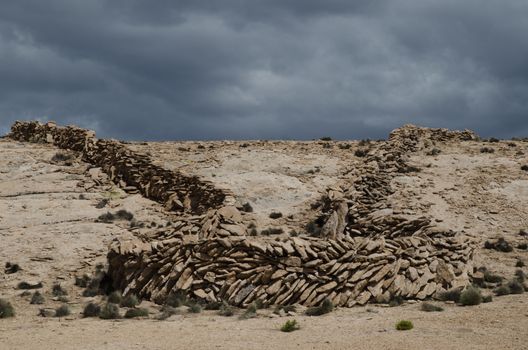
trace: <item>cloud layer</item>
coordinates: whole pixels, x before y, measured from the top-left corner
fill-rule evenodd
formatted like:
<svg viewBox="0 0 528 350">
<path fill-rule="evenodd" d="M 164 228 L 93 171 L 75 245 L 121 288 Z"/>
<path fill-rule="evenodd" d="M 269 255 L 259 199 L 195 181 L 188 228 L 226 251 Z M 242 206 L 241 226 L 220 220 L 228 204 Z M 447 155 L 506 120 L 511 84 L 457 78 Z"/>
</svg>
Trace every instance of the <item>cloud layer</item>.
<svg viewBox="0 0 528 350">
<path fill-rule="evenodd" d="M 75 124 L 97 130 L 98 136 L 128 139 L 218 139 L 291 138 L 309 139 L 327 135 L 336 138 L 380 138 L 405 122 L 437 127 L 470 128 L 485 136 L 528 136 L 528 7 L 525 0 L 484 1 L 424 0 L 295 1 L 291 0 L 246 1 L 238 0 L 213 1 L 79 0 L 18 0 L 0 3 L 0 132 L 4 134 L 15 119 L 51 119 L 63 124 Z"/>
</svg>

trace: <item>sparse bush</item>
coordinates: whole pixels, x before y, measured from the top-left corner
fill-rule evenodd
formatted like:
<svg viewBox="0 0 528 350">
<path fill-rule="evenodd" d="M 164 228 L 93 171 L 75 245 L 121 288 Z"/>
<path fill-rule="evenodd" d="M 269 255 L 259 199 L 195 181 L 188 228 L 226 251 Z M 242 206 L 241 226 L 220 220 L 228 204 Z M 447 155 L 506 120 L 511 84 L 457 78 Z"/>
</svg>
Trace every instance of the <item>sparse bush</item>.
<svg viewBox="0 0 528 350">
<path fill-rule="evenodd" d="M 120 302 L 121 307 L 130 307 L 128 308 L 136 307 L 139 303 L 139 301 L 137 297 L 133 294 L 130 294 L 128 295 L 122 299 L 121 304 Z"/>
<path fill-rule="evenodd" d="M 258 232 L 256 228 L 251 228 L 249 233 L 251 237 L 252 235 L 253 237 L 258 235 Z"/>
<path fill-rule="evenodd" d="M 472 286 L 468 286 L 460 295 L 460 303 L 465 306 L 479 305 L 482 301 L 482 296 L 480 290 L 477 288 Z"/>
<path fill-rule="evenodd" d="M 115 214 L 115 216 L 117 219 L 129 221 L 133 219 L 134 215 L 130 212 L 124 209 L 120 209 L 122 210 L 118 210 Z"/>
<path fill-rule="evenodd" d="M 498 143 L 500 140 L 494 137 L 492 137 L 487 140 L 487 141 L 491 143 Z"/>
<path fill-rule="evenodd" d="M 148 313 L 148 309 L 144 308 L 131 308 L 127 310 L 124 316 L 126 318 L 127 318 L 148 317 L 149 311 Z"/>
<path fill-rule="evenodd" d="M 528 171 L 528 165 L 522 165 L 521 168 L 521 170 L 526 171 Z"/>
<path fill-rule="evenodd" d="M 323 141 L 332 141 L 332 138 L 327 136 L 323 137 L 321 137 L 320 140 Z"/>
<path fill-rule="evenodd" d="M 84 308 L 83 313 L 83 317 L 97 317 L 99 316 L 101 311 L 101 307 L 98 305 L 94 303 L 90 302 Z"/>
<path fill-rule="evenodd" d="M 525 265 L 525 263 L 521 260 L 519 258 L 516 262 L 515 268 L 516 267 L 524 267 Z"/>
<path fill-rule="evenodd" d="M 438 298 L 443 301 L 448 301 L 459 302 L 461 294 L 461 289 L 459 288 L 455 288 L 448 290 L 439 294 Z"/>
<path fill-rule="evenodd" d="M 299 325 L 295 319 L 291 320 L 289 320 L 284 323 L 281 327 L 280 330 L 283 332 L 292 332 L 296 330 L 300 329 Z"/>
<path fill-rule="evenodd" d="M 395 326 L 396 330 L 410 330 L 414 328 L 412 321 L 406 320 L 402 320 L 398 322 L 397 322 Z"/>
<path fill-rule="evenodd" d="M 484 247 L 487 249 L 492 249 L 503 252 L 512 252 L 514 247 L 503 238 L 501 237 L 495 242 L 490 241 L 486 241 Z"/>
<path fill-rule="evenodd" d="M 337 146 L 341 149 L 350 149 L 352 145 L 350 144 L 340 144 Z"/>
<path fill-rule="evenodd" d="M 495 149 L 488 147 L 482 147 L 480 150 L 481 153 L 494 153 L 495 151 Z"/>
<path fill-rule="evenodd" d="M 437 148 L 433 148 L 431 151 L 427 152 L 427 155 L 431 156 L 435 156 L 441 153 L 441 150 Z"/>
<path fill-rule="evenodd" d="M 97 209 L 101 209 L 103 208 L 109 203 L 109 199 L 105 198 L 101 200 L 96 204 L 95 208 L 96 207 Z"/>
<path fill-rule="evenodd" d="M 484 303 L 488 303 L 493 301 L 493 297 L 491 294 L 489 295 L 482 296 L 482 302 Z"/>
<path fill-rule="evenodd" d="M 186 296 L 182 293 L 178 292 L 174 293 L 170 293 L 165 302 L 166 305 L 173 307 L 178 307 L 183 306 L 188 304 L 188 300 Z"/>
<path fill-rule="evenodd" d="M 317 236 L 319 235 L 321 231 L 321 227 L 314 221 L 310 221 L 306 226 L 306 230 L 309 234 L 313 236 Z"/>
<path fill-rule="evenodd" d="M 119 308 L 116 304 L 108 302 L 104 306 L 101 310 L 99 316 L 102 319 L 117 319 L 121 318 L 121 316 L 119 312 Z"/>
<path fill-rule="evenodd" d="M 171 316 L 178 313 L 177 309 L 167 305 L 164 305 L 161 310 L 160 314 L 158 314 L 155 318 L 158 320 L 165 320 Z"/>
<path fill-rule="evenodd" d="M 6 262 L 4 272 L 6 274 L 12 274 L 17 272 L 21 270 L 20 266 L 18 264 L 9 262 Z"/>
<path fill-rule="evenodd" d="M 364 157 L 368 154 L 368 150 L 364 149 L 357 149 L 354 153 L 355 156 L 358 157 Z"/>
<path fill-rule="evenodd" d="M 218 314 L 221 316 L 229 317 L 234 315 L 234 308 L 225 302 L 223 302 L 219 309 Z"/>
<path fill-rule="evenodd" d="M 503 279 L 504 278 L 499 275 L 493 274 L 487 271 L 484 274 L 484 279 L 486 282 L 493 283 L 500 283 Z"/>
<path fill-rule="evenodd" d="M 204 307 L 205 310 L 219 310 L 220 308 L 223 304 L 223 302 L 219 301 L 215 301 L 207 303 Z"/>
<path fill-rule="evenodd" d="M 35 291 L 31 299 L 30 304 L 37 304 L 39 305 L 44 303 L 45 302 L 45 298 L 44 297 L 39 291 Z"/>
<path fill-rule="evenodd" d="M 74 157 L 70 154 L 67 154 L 62 152 L 58 152 L 50 159 L 54 162 L 63 162 L 72 161 L 70 160 Z"/>
<path fill-rule="evenodd" d="M 421 310 L 427 312 L 440 312 L 445 310 L 441 307 L 430 303 L 424 302 L 421 305 Z"/>
<path fill-rule="evenodd" d="M 58 317 L 62 317 L 70 315 L 71 313 L 69 306 L 65 304 L 63 304 L 55 310 L 55 316 Z"/>
<path fill-rule="evenodd" d="M 524 293 L 524 288 L 522 284 L 517 280 L 512 280 L 507 285 L 510 291 L 510 294 L 520 294 Z"/>
<path fill-rule="evenodd" d="M 90 276 L 86 274 L 85 274 L 80 277 L 79 276 L 75 276 L 75 285 L 82 288 L 86 288 L 89 284 L 91 280 Z"/>
<path fill-rule="evenodd" d="M 511 291 L 509 287 L 505 285 L 501 285 L 503 286 L 500 286 L 494 290 L 495 295 L 500 296 L 507 295 L 511 294 Z"/>
<path fill-rule="evenodd" d="M 391 297 L 388 304 L 390 306 L 388 307 L 393 307 L 397 306 L 402 305 L 404 301 L 403 297 L 399 296 L 391 296 Z"/>
<path fill-rule="evenodd" d="M 242 205 L 242 211 L 247 212 L 253 212 L 253 208 L 249 202 L 247 202 Z"/>
<path fill-rule="evenodd" d="M 320 305 L 315 307 L 311 307 L 306 310 L 306 315 L 311 316 L 318 316 L 329 313 L 334 309 L 334 305 L 333 304 L 330 300 L 326 298 L 323 301 Z"/>
<path fill-rule="evenodd" d="M 64 296 L 68 294 L 66 290 L 62 288 L 60 284 L 57 283 L 53 285 L 52 290 L 52 295 L 57 297 Z"/>
<path fill-rule="evenodd" d="M 525 281 L 526 277 L 526 276 L 522 270 L 521 269 L 517 269 L 515 272 L 515 279 L 522 283 L 523 282 Z"/>
<path fill-rule="evenodd" d="M 280 234 L 284 233 L 284 230 L 281 228 L 271 228 L 271 227 L 267 229 L 261 231 L 261 235 L 267 235 L 265 236 Z"/>
<path fill-rule="evenodd" d="M 191 304 L 188 308 L 189 312 L 194 313 L 201 313 L 202 309 L 202 308 L 199 304 L 195 303 L 196 304 Z"/>
<path fill-rule="evenodd" d="M 30 283 L 23 281 L 24 282 L 20 282 L 17 286 L 18 289 L 23 289 L 27 290 L 32 289 L 38 289 L 43 287 L 43 286 L 41 282 L 35 283 Z"/>
<path fill-rule="evenodd" d="M 272 219 L 277 219 L 282 217 L 284 215 L 280 212 L 273 212 L 269 214 L 269 217 Z"/>
<path fill-rule="evenodd" d="M 253 318 L 257 316 L 256 311 L 257 313 L 257 308 L 255 304 L 253 303 L 249 305 L 245 311 L 239 318 L 242 319 L 246 319 Z"/>
<path fill-rule="evenodd" d="M 295 305 L 277 305 L 274 310 L 273 313 L 279 315 L 280 315 L 281 311 L 281 310 L 286 314 L 289 312 L 295 312 L 297 311 Z"/>
<path fill-rule="evenodd" d="M 11 303 L 4 299 L 0 299 L 0 319 L 5 318 L 13 317 L 15 314 L 15 312 L 13 306 L 12 307 Z"/>
<path fill-rule="evenodd" d="M 115 219 L 115 218 L 114 214 L 108 212 L 104 214 L 101 214 L 98 218 L 98 219 L 100 222 L 109 223 L 113 222 Z"/>
<path fill-rule="evenodd" d="M 112 292 L 108 297 L 108 302 L 114 304 L 121 304 L 123 298 L 121 292 L 116 290 L 117 291 Z"/>
<path fill-rule="evenodd" d="M 527 250 L 528 248 L 528 244 L 526 243 L 519 243 L 517 247 L 518 249 L 523 250 Z"/>
</svg>

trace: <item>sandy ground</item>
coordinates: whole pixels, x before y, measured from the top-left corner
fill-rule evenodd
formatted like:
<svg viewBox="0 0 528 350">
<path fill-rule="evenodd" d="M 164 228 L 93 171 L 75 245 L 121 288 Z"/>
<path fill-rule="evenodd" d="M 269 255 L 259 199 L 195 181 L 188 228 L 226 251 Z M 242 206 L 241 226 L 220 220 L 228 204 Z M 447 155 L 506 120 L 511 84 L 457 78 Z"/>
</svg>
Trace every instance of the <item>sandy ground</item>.
<svg viewBox="0 0 528 350">
<path fill-rule="evenodd" d="M 464 307 L 440 303 L 446 311 L 435 313 L 420 312 L 418 303 L 391 308 L 374 305 L 349 309 L 341 309 L 321 317 L 294 316 L 269 318 L 270 310 L 259 310 L 258 318 L 246 320 L 217 316 L 214 311 L 173 316 L 164 322 L 151 319 L 107 321 L 81 318 L 82 307 L 92 298 L 81 298 L 81 289 L 73 285 L 75 275 L 92 271 L 96 263 L 104 262 L 108 244 L 114 237 L 132 235 L 127 221 L 109 224 L 94 222 L 104 212 L 127 208 L 139 221 L 161 225 L 174 219 L 157 204 L 136 195 L 125 194 L 104 180 L 97 186 L 87 172 L 89 166 L 76 160 L 71 167 L 50 162 L 57 149 L 47 145 L 24 144 L 3 139 L 0 143 L 0 263 L 13 262 L 21 265 L 22 270 L 14 274 L 4 274 L 0 268 L 0 297 L 8 300 L 16 307 L 16 318 L 0 320 L 0 349 L 347 349 L 528 349 L 528 294 L 495 297 L 493 302 L 472 307 Z M 503 142 L 491 145 L 497 150 L 494 154 L 480 154 L 481 143 L 445 144 L 438 156 L 427 156 L 420 152 L 411 158 L 422 171 L 395 178 L 393 185 L 397 190 L 391 200 L 396 211 L 408 216 L 433 215 L 440 224 L 483 240 L 501 236 L 515 244 L 527 242 L 528 238 L 517 235 L 519 230 L 528 228 L 528 173 L 520 170 L 520 164 L 528 164 L 528 143 L 518 142 L 515 148 Z M 343 178 L 345 173 L 362 160 L 352 155 L 357 143 L 351 149 L 325 148 L 318 144 L 280 142 L 251 144 L 247 147 L 228 143 L 160 143 L 132 146 L 147 152 L 167 167 L 176 168 L 207 178 L 231 189 L 243 200 L 250 200 L 264 222 L 272 209 L 294 214 L 303 211 L 326 187 Z M 510 254 L 481 249 L 477 256 L 477 263 L 508 278 L 512 277 L 518 258 L 528 263 L 528 252 L 516 249 Z M 67 289 L 72 315 L 65 318 L 45 318 L 37 316 L 40 307 L 54 308 L 60 305 L 49 293 L 54 282 Z M 42 281 L 46 305 L 32 305 L 16 286 L 20 281 Z M 281 333 L 277 328 L 292 317 L 300 323 L 301 330 L 291 333 Z M 404 332 L 394 330 L 394 324 L 401 319 L 413 320 L 415 329 Z M 153 316 L 158 313 L 158 306 L 143 302 Z M 106 208 L 97 209 L 95 205 L 105 198 L 111 200 Z M 207 152 L 198 152 L 203 144 Z"/>
</svg>

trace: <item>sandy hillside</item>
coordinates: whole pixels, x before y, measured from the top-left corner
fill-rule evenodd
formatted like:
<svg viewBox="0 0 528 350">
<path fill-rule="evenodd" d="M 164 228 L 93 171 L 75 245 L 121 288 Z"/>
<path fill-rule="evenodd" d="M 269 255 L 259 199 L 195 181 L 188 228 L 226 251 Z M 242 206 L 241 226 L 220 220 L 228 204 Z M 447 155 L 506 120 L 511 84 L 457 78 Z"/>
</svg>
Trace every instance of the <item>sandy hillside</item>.
<svg viewBox="0 0 528 350">
<path fill-rule="evenodd" d="M 0 349 L 386 349 L 528 349 L 528 294 L 494 296 L 493 302 L 467 307 L 437 301 L 445 310 L 441 312 L 420 312 L 421 301 L 409 301 L 398 307 L 374 304 L 361 307 L 343 308 L 319 317 L 304 316 L 300 308 L 297 313 L 281 317 L 272 313 L 273 309 L 258 310 L 256 319 L 240 320 L 237 316 L 244 310 L 236 310 L 234 317 L 221 317 L 214 310 L 192 315 L 184 309 L 164 321 L 155 320 L 161 307 L 145 300 L 141 305 L 149 310 L 149 319 L 119 320 L 83 319 L 81 313 L 85 304 L 91 301 L 100 302 L 103 296 L 83 297 L 83 288 L 74 285 L 76 276 L 93 273 L 97 264 L 106 262 L 107 247 L 116 238 L 146 237 L 162 227 L 182 227 L 187 222 L 198 222 L 200 217 L 181 217 L 137 193 L 126 193 L 113 184 L 101 170 L 81 161 L 77 154 L 44 144 L 23 143 L 4 138 L 0 140 L 0 264 L 15 263 L 22 269 L 15 272 L 0 270 L 0 297 L 12 303 L 16 310 L 15 318 L 0 319 Z M 528 141 L 507 141 L 493 142 L 469 141 L 439 143 L 427 146 L 408 154 L 408 159 L 418 170 L 396 176 L 390 184 L 394 192 L 389 198 L 393 213 L 412 218 L 426 215 L 433 218 L 437 225 L 473 237 L 478 247 L 474 259 L 476 267 L 485 267 L 491 273 L 512 279 L 516 270 L 528 271 L 519 261 L 528 263 L 528 234 L 521 233 L 528 230 L 528 172 L 520 168 L 528 163 Z M 316 202 L 332 187 L 356 179 L 355 169 L 365 161 L 360 151 L 377 147 L 383 142 L 253 142 L 191 142 L 127 143 L 131 149 L 147 154 L 156 164 L 197 176 L 233 192 L 239 204 L 249 203 L 254 211 L 243 214 L 246 221 L 255 223 L 256 228 L 281 227 L 285 236 L 292 230 L 302 232 Z M 30 305 L 31 295 L 18 288 L 19 282 L 42 283 L 40 290 L 46 299 L 43 305 Z M 71 315 L 59 318 L 38 316 L 41 309 L 52 310 L 65 302 L 71 307 Z M 503 238 L 513 247 L 509 253 L 484 248 L 485 242 Z M 106 223 L 97 218 L 108 212 L 115 213 L 122 208 L 134 216 Z M 294 333 L 283 333 L 278 330 L 285 321 L 295 318 L 302 328 Z M 394 330 L 394 324 L 401 319 L 413 320 L 414 330 L 404 332 Z M 54 284 L 59 284 L 68 293 L 63 302 L 51 293 Z M 273 211 L 284 215 L 276 220 L 268 217 Z M 493 294 L 493 288 L 483 288 L 484 295 Z M 483 147 L 492 148 L 493 152 L 482 152 Z"/>
</svg>

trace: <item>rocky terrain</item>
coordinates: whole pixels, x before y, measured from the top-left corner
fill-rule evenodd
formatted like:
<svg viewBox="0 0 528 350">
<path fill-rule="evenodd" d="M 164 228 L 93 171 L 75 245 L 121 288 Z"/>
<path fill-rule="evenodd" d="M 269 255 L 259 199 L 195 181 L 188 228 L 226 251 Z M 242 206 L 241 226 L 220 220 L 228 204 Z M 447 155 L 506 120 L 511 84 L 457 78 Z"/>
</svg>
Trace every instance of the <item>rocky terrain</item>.
<svg viewBox="0 0 528 350">
<path fill-rule="evenodd" d="M 146 143 L 99 140 L 91 132 L 73 127 L 61 128 L 52 124 L 16 123 L 9 137 L 0 140 L 0 232 L 3 247 L 0 262 L 7 267 L 1 274 L 0 296 L 14 305 L 16 317 L 0 319 L 0 343 L 9 348 L 128 348 L 293 348 L 300 347 L 338 349 L 345 348 L 527 348 L 528 300 L 525 294 L 498 295 L 497 289 L 516 279 L 522 285 L 528 257 L 528 170 L 528 140 L 480 140 L 474 133 L 404 126 L 382 141 L 316 141 L 174 142 Z M 104 305 L 107 293 L 114 289 L 140 298 L 151 319 L 109 321 L 82 317 L 83 308 L 89 301 Z M 193 314 L 180 307 L 164 321 L 155 320 L 176 294 L 202 307 L 221 302 L 233 306 L 235 315 L 254 305 L 264 306 L 249 320 L 219 316 L 216 310 Z M 451 301 L 437 301 L 449 291 L 461 290 L 474 283 L 485 297 L 493 295 L 493 302 L 474 306 L 458 307 Z M 91 296 L 79 281 L 83 275 L 90 276 L 104 269 L 104 281 Z M 320 317 L 306 316 L 303 311 L 329 300 L 338 310 Z M 298 321 L 302 329 L 290 334 L 277 330 L 291 317 Z M 413 320 L 415 328 L 407 332 L 395 331 L 394 324 L 401 319 Z M 42 317 L 64 304 L 68 304 L 72 314 L 62 317 Z M 420 306 L 430 300 L 445 308 L 445 312 L 425 313 Z M 46 297 L 44 304 L 29 304 L 35 289 Z M 276 305 L 293 305 L 295 311 L 277 310 Z M 24 293 L 19 283 L 36 288 Z"/>
</svg>

